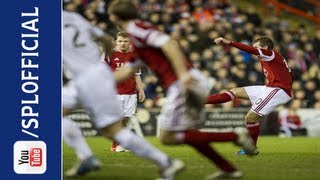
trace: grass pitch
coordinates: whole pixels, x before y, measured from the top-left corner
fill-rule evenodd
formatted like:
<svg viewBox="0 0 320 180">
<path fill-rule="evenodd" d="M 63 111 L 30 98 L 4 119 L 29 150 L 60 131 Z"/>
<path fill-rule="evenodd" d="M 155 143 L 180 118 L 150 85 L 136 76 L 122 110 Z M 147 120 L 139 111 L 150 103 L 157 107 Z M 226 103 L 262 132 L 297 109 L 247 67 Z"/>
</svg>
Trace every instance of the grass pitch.
<svg viewBox="0 0 320 180">
<path fill-rule="evenodd" d="M 250 157 L 233 154 L 239 149 L 231 143 L 218 143 L 212 144 L 221 154 L 236 165 L 239 169 L 243 171 L 245 175 L 243 179 L 256 180 L 266 179 L 271 180 L 316 180 L 320 179 L 320 138 L 297 137 L 293 138 L 289 138 L 267 137 L 263 136 L 259 138 L 258 146 L 260 153 L 258 156 Z M 88 143 L 92 149 L 94 154 L 103 164 L 102 168 L 98 171 L 90 173 L 82 177 L 74 178 L 69 178 L 63 177 L 63 179 L 98 180 L 146 180 L 155 179 L 158 174 L 158 169 L 154 164 L 147 160 L 138 158 L 131 153 L 126 152 L 120 153 L 114 153 L 110 151 L 111 141 L 98 137 L 87 138 Z M 183 160 L 187 164 L 187 169 L 180 174 L 176 179 L 179 180 L 197 180 L 204 179 L 206 175 L 210 174 L 217 170 L 215 166 L 196 152 L 195 150 L 188 146 L 165 146 L 161 145 L 158 139 L 154 137 L 146 137 L 148 141 L 165 152 L 171 157 Z M 75 154 L 69 147 L 64 144 L 63 151 L 63 169 L 64 171 L 73 166 L 77 160 Z"/>
</svg>

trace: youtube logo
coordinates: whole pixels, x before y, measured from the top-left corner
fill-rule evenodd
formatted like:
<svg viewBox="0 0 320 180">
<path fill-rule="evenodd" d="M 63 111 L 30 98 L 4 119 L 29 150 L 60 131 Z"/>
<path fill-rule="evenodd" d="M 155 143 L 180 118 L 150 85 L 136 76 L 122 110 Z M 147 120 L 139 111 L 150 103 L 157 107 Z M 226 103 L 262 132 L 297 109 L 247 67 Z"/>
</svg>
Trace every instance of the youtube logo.
<svg viewBox="0 0 320 180">
<path fill-rule="evenodd" d="M 14 145 L 14 171 L 18 174 L 43 174 L 46 170 L 46 144 L 42 141 L 17 141 Z"/>
</svg>

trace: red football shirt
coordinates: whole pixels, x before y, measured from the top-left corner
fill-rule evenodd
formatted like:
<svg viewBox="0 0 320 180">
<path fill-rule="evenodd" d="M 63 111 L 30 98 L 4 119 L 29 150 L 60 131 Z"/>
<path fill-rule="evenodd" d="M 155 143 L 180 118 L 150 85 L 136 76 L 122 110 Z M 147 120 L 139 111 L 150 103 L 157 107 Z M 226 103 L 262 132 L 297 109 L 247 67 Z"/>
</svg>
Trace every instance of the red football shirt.
<svg viewBox="0 0 320 180">
<path fill-rule="evenodd" d="M 161 83 L 162 87 L 166 89 L 175 81 L 177 80 L 177 77 L 170 62 L 165 56 L 160 48 L 163 45 L 170 40 L 169 36 L 161 32 L 154 26 L 147 22 L 143 22 L 138 20 L 129 23 L 127 30 L 137 58 L 143 61 L 156 75 Z M 189 69 L 193 66 L 186 61 L 186 63 Z"/>
<path fill-rule="evenodd" d="M 232 41 L 229 45 L 230 45 L 239 49 L 255 55 L 259 58 L 265 77 L 266 75 L 267 81 L 266 86 L 273 87 L 278 87 L 282 89 L 290 96 L 292 96 L 292 81 L 293 81 L 292 77 L 292 73 L 285 59 L 278 52 L 274 50 L 258 49 L 241 43 Z"/>
<path fill-rule="evenodd" d="M 109 57 L 106 56 L 104 60 L 111 68 L 114 71 L 118 68 L 122 67 L 125 63 L 130 61 L 133 57 L 133 52 L 129 52 L 125 53 L 118 51 L 116 51 Z M 133 76 L 121 83 L 118 83 L 117 86 L 118 94 L 125 94 L 129 95 L 137 93 L 136 92 L 136 85 L 135 76 Z"/>
</svg>

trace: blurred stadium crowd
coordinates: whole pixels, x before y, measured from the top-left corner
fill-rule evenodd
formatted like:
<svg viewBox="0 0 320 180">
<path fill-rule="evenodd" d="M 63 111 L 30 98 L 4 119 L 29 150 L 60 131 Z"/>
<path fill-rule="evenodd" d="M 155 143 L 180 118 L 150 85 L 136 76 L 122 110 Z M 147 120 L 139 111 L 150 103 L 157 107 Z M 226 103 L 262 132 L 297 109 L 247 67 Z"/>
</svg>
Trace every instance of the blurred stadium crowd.
<svg viewBox="0 0 320 180">
<path fill-rule="evenodd" d="M 308 25 L 301 24 L 298 28 L 293 30 L 285 19 L 280 19 L 275 16 L 261 17 L 253 6 L 246 9 L 241 9 L 229 0 L 135 0 L 140 10 L 140 16 L 144 20 L 150 21 L 158 26 L 158 28 L 167 33 L 174 39 L 178 41 L 187 57 L 192 61 L 193 65 L 201 70 L 208 78 L 211 89 L 211 93 L 217 93 L 235 87 L 264 84 L 264 76 L 259 63 L 254 57 L 246 53 L 227 46 L 218 46 L 213 44 L 213 39 L 220 36 L 233 40 L 249 44 L 258 36 L 262 35 L 266 35 L 273 38 L 275 42 L 276 48 L 287 60 L 294 74 L 294 81 L 293 85 L 294 95 L 294 100 L 288 105 L 297 108 L 311 108 L 320 109 L 320 29 L 311 34 L 307 32 Z M 65 6 L 66 9 L 79 12 L 93 23 L 111 34 L 115 34 L 117 30 L 108 20 L 105 8 L 109 2 L 108 0 L 63 0 L 69 4 Z M 164 101 L 164 93 L 157 80 L 148 70 L 143 70 L 142 78 L 145 84 L 146 101 L 139 105 L 145 108 L 160 107 Z M 246 101 L 236 100 L 233 102 L 216 106 L 235 107 L 249 107 L 250 103 Z"/>
</svg>

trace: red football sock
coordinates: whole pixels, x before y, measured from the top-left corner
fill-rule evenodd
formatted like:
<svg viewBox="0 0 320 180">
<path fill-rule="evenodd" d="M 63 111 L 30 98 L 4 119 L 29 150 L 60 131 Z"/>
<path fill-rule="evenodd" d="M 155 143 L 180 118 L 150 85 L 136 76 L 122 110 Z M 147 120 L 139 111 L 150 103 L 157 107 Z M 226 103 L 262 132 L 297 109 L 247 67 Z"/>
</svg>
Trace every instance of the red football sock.
<svg viewBox="0 0 320 180">
<path fill-rule="evenodd" d="M 236 98 L 234 94 L 230 91 L 229 91 L 222 93 L 218 94 L 214 94 L 207 97 L 206 105 L 207 104 L 215 104 L 224 103 L 232 100 Z"/>
<path fill-rule="evenodd" d="M 259 123 L 246 123 L 246 126 L 253 140 L 255 145 L 257 144 L 257 140 L 260 132 L 260 127 Z"/>
<path fill-rule="evenodd" d="M 192 146 L 199 152 L 209 159 L 212 162 L 219 168 L 224 171 L 228 172 L 232 172 L 236 171 L 236 168 L 229 162 L 220 155 L 208 144 L 202 144 L 197 143 L 193 144 L 189 144 Z"/>
<path fill-rule="evenodd" d="M 237 137 L 237 135 L 233 132 L 201 132 L 197 130 L 186 130 L 188 131 L 181 132 L 180 136 L 182 136 L 182 138 L 181 140 L 185 143 L 189 144 L 200 143 L 221 142 L 231 141 L 235 141 Z"/>
</svg>

